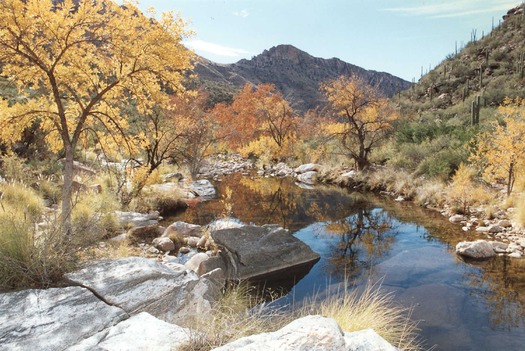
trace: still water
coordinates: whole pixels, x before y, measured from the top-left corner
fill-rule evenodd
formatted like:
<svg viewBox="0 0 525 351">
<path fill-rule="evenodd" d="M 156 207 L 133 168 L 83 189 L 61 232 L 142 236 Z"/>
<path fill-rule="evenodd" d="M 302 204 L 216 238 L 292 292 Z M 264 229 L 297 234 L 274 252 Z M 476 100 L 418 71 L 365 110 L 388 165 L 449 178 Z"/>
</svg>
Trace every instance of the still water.
<svg viewBox="0 0 525 351">
<path fill-rule="evenodd" d="M 427 347 L 435 346 L 434 350 L 525 350 L 525 261 L 499 257 L 486 262 L 464 262 L 454 254 L 456 242 L 479 238 L 475 232 L 464 233 L 458 225 L 453 225 L 439 214 L 407 203 L 398 203 L 369 194 L 356 193 L 334 187 L 317 187 L 313 189 L 302 189 L 288 179 L 252 179 L 238 175 L 232 175 L 216 183 L 219 195 L 217 199 L 195 205 L 173 220 L 181 220 L 198 224 L 207 224 L 221 217 L 233 217 L 245 223 L 264 224 L 279 224 L 287 229 L 321 255 L 320 261 L 304 276 L 289 282 L 284 300 L 299 301 L 331 286 L 338 286 L 348 280 L 357 287 L 369 280 L 383 280 L 382 289 L 394 293 L 397 303 L 414 308 L 413 318 L 420 321 L 419 326 Z"/>
</svg>

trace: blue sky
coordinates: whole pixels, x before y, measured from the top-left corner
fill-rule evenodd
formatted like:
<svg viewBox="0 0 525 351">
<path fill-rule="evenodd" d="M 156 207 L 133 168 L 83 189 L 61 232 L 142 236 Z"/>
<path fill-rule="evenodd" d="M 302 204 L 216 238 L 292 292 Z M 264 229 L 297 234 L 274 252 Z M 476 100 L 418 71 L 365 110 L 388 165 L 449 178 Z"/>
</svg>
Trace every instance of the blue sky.
<svg viewBox="0 0 525 351">
<path fill-rule="evenodd" d="M 140 0 L 140 7 L 144 9 L 153 6 L 158 12 L 173 10 L 190 23 L 188 28 L 195 32 L 194 36 L 186 41 L 186 45 L 203 57 L 219 63 L 231 63 L 260 54 L 264 50 L 280 44 L 291 44 L 317 57 L 328 58 L 336 57 L 364 68 L 387 72 L 411 81 L 413 77 L 419 79 L 422 66 L 425 70 L 438 64 L 449 54 L 454 53 L 456 40 L 459 46 L 469 41 L 473 30 L 477 30 L 477 38 L 491 30 L 493 17 L 496 26 L 507 10 L 520 4 L 519 0 L 297 0 Z"/>
</svg>

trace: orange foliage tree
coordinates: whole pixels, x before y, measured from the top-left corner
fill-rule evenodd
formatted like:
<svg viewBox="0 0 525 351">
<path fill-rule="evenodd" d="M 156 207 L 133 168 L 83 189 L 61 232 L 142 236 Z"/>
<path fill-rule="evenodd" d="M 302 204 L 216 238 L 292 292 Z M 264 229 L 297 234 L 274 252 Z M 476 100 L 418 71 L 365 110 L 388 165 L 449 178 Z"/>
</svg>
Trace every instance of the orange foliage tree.
<svg viewBox="0 0 525 351">
<path fill-rule="evenodd" d="M 238 151 L 242 149 L 247 153 L 259 154 L 265 151 L 270 151 L 273 158 L 279 158 L 288 153 L 295 137 L 297 119 L 293 110 L 280 93 L 276 92 L 274 84 L 261 84 L 256 87 L 246 84 L 242 90 L 235 98 L 232 105 L 218 104 L 213 111 L 221 125 L 221 132 L 230 148 Z"/>
<path fill-rule="evenodd" d="M 374 147 L 384 140 L 393 129 L 392 123 L 398 118 L 398 113 L 392 108 L 387 100 L 379 94 L 378 90 L 370 85 L 361 78 L 354 75 L 350 77 L 342 76 L 321 86 L 335 115 L 334 122 L 329 129 L 332 135 L 338 137 L 342 146 L 354 160 L 359 170 L 369 167 L 369 156 Z"/>
</svg>

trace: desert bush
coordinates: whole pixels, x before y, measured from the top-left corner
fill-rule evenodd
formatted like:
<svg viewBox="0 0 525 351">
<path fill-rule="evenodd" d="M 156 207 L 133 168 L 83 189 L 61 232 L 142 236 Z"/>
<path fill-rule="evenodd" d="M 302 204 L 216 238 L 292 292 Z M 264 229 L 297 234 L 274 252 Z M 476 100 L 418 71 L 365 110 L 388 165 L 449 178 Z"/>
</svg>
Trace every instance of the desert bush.
<svg viewBox="0 0 525 351">
<path fill-rule="evenodd" d="M 63 245 L 63 238 L 59 229 L 53 225 L 49 225 L 44 228 L 39 228 L 35 222 L 36 218 L 32 218 L 23 208 L 3 200 L 0 207 L 0 255 L 0 290 L 4 291 L 11 289 L 35 287 L 47 287 L 53 282 L 59 280 L 64 272 L 71 267 L 67 251 Z"/>
<path fill-rule="evenodd" d="M 32 173 L 28 166 L 25 164 L 24 160 L 15 155 L 7 155 L 2 157 L 1 171 L 4 178 L 9 181 L 16 182 L 30 183 Z"/>
<path fill-rule="evenodd" d="M 78 194 L 71 216 L 75 241 L 77 241 L 77 245 L 84 247 L 103 238 L 107 238 L 116 232 L 119 226 L 114 212 L 119 209 L 119 205 L 115 197 L 108 193 L 83 192 Z"/>
<path fill-rule="evenodd" d="M 72 215 L 73 231 L 67 238 L 62 231 L 59 211 L 44 210 L 41 199 L 33 189 L 19 184 L 1 184 L 3 194 L 0 204 L 0 268 L 0 290 L 5 290 L 23 288 L 45 288 L 55 284 L 62 279 L 63 274 L 72 270 L 76 267 L 80 251 L 98 241 L 116 228 L 116 221 L 113 216 L 115 201 L 103 195 L 87 193 L 81 194 L 82 198 L 77 201 L 73 209 Z"/>
<path fill-rule="evenodd" d="M 441 206 L 445 201 L 445 184 L 437 178 L 433 180 L 428 180 L 423 182 L 417 187 L 416 191 L 416 195 L 414 196 L 414 200 L 416 204 L 430 207 Z"/>
<path fill-rule="evenodd" d="M 483 204 L 489 201 L 490 195 L 480 184 L 476 183 L 474 179 L 476 172 L 473 168 L 461 163 L 455 173 L 449 186 L 446 191 L 447 201 L 457 211 L 455 212 L 466 214 L 470 212 L 470 207 L 477 204 Z"/>
<path fill-rule="evenodd" d="M 43 210 L 43 201 L 35 191 L 31 188 L 22 183 L 8 182 L 10 183 L 0 183 L 0 192 L 1 196 L 0 198 L 1 204 L 21 213 L 31 221 L 37 221 L 42 214 Z"/>
<path fill-rule="evenodd" d="M 156 190 L 150 187 L 141 192 L 141 194 L 132 200 L 129 206 L 131 210 L 139 212 L 146 213 L 153 211 L 157 211 L 162 215 L 166 215 L 175 213 L 187 207 L 186 203 L 181 199 L 185 196 L 180 189 L 164 190 Z"/>
</svg>

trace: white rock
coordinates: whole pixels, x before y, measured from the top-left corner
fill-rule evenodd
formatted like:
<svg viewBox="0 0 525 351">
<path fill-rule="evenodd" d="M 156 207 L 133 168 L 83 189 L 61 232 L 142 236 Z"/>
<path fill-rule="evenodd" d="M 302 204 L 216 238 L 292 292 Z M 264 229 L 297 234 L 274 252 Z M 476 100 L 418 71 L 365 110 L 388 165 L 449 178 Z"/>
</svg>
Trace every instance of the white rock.
<svg viewBox="0 0 525 351">
<path fill-rule="evenodd" d="M 341 174 L 340 177 L 345 178 L 354 178 L 356 176 L 357 172 L 355 170 L 351 170 L 351 171 Z"/>
<path fill-rule="evenodd" d="M 211 304 L 216 296 L 210 285 L 209 293 L 203 293 L 208 282 L 200 279 L 195 273 L 186 269 L 173 269 L 168 267 L 155 259 L 149 259 L 137 257 L 127 257 L 122 259 L 98 261 L 79 271 L 67 274 L 66 278 L 73 282 L 87 287 L 95 292 L 110 304 L 121 308 L 130 314 L 137 314 L 141 312 L 147 312 L 154 316 L 167 322 L 185 326 L 184 322 L 189 324 L 194 316 L 201 313 L 208 313 L 211 309 Z"/>
<path fill-rule="evenodd" d="M 488 233 L 490 231 L 490 227 L 486 226 L 480 226 L 476 228 L 476 231 L 479 232 L 484 232 Z"/>
<path fill-rule="evenodd" d="M 62 350 L 92 336 L 102 330 L 111 326 L 128 317 L 125 311 L 117 307 L 108 305 L 98 298 L 89 290 L 81 287 L 70 287 L 66 288 L 41 290 L 27 290 L 11 293 L 0 294 L 0 350 Z"/>
<path fill-rule="evenodd" d="M 449 220 L 450 222 L 455 223 L 459 223 L 463 221 L 466 221 L 466 217 L 462 215 L 454 215 L 449 218 Z"/>
<path fill-rule="evenodd" d="M 298 175 L 296 177 L 298 181 L 306 184 L 313 185 L 316 183 L 317 177 L 318 172 L 314 171 L 307 171 L 309 172 L 302 173 Z"/>
<path fill-rule="evenodd" d="M 69 351 L 100 350 L 110 350 L 114 351 L 121 350 L 145 350 L 168 351 L 175 350 L 184 344 L 190 341 L 191 330 L 165 322 L 145 312 L 142 312 L 122 322 L 91 337 L 66 350 Z"/>
<path fill-rule="evenodd" d="M 319 316 L 307 316 L 292 322 L 283 328 L 273 333 L 266 333 L 245 337 L 213 350 L 218 351 L 232 351 L 236 350 L 251 351 L 269 350 L 290 351 L 305 350 L 312 351 L 333 351 L 344 350 L 375 351 L 379 350 L 388 351 L 396 351 L 397 349 L 391 345 L 371 330 L 367 330 L 354 333 L 343 333 L 341 329 L 335 320 Z"/>
<path fill-rule="evenodd" d="M 510 253 L 508 256 L 508 257 L 515 258 L 522 258 L 523 256 L 523 254 L 519 252 L 512 252 L 514 253 Z"/>
<path fill-rule="evenodd" d="M 492 246 L 489 242 L 482 240 L 478 240 L 473 242 L 461 242 L 456 245 L 456 253 L 462 256 L 471 258 L 476 259 L 486 259 L 495 256 L 496 254 Z"/>
<path fill-rule="evenodd" d="M 294 172 L 299 174 L 308 172 L 313 171 L 318 172 L 321 167 L 319 164 L 309 163 L 308 164 L 304 164 L 296 168 L 295 168 Z"/>
<path fill-rule="evenodd" d="M 201 263 L 206 261 L 210 258 L 209 257 L 206 253 L 198 253 L 192 257 L 185 264 L 186 268 L 198 273 Z"/>
<path fill-rule="evenodd" d="M 208 224 L 207 229 L 211 232 L 218 230 L 236 228 L 240 228 L 244 226 L 245 225 L 237 220 L 229 218 L 224 218 L 226 219 L 221 219 Z"/>
<path fill-rule="evenodd" d="M 520 244 L 514 243 L 510 243 L 507 248 L 507 251 L 508 253 L 521 252 L 523 251 L 523 249 Z"/>
<path fill-rule="evenodd" d="M 199 196 L 205 198 L 212 198 L 216 196 L 216 191 L 214 186 L 207 180 L 196 180 L 198 181 L 193 181 L 191 184 L 190 189 Z"/>
</svg>

